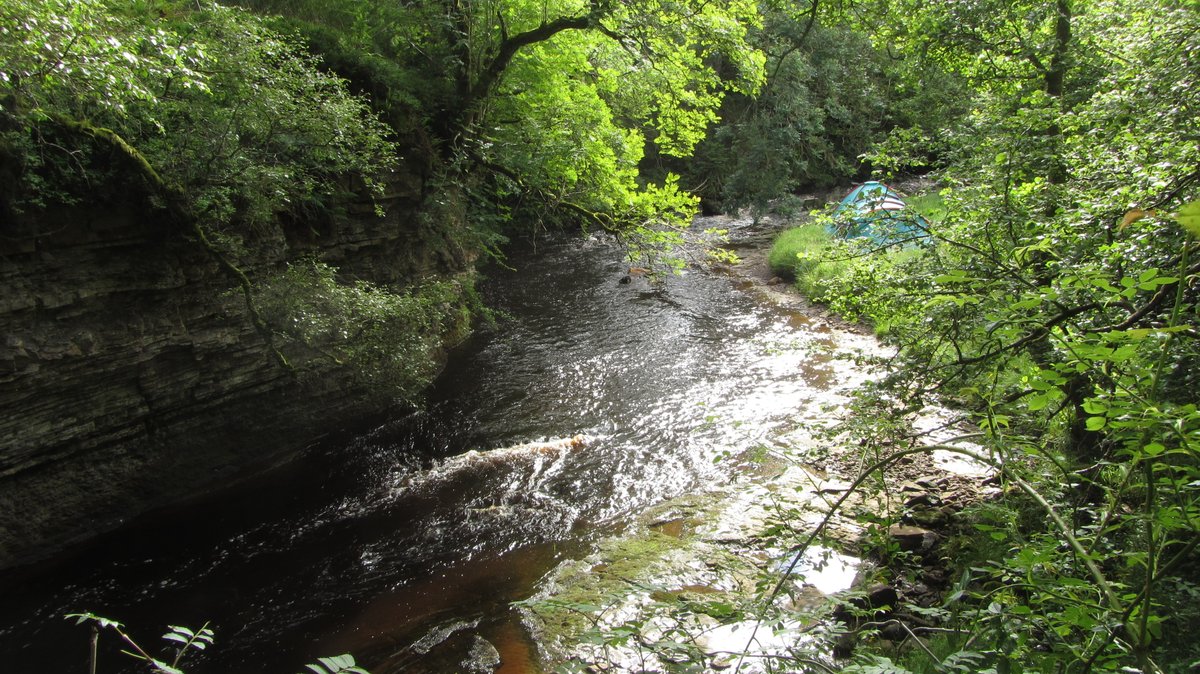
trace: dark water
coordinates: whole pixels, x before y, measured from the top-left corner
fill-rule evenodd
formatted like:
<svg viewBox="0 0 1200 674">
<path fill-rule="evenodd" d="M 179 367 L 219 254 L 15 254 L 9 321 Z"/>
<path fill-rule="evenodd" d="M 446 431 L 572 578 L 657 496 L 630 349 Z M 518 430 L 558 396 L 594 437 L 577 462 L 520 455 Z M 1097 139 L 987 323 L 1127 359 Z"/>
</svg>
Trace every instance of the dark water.
<svg viewBox="0 0 1200 674">
<path fill-rule="evenodd" d="M 455 352 L 432 393 L 428 412 L 364 423 L 282 469 L 197 502 L 152 515 L 58 559 L 0 576 L 0 672 L 86 672 L 87 631 L 60 617 L 67 612 L 90 611 L 123 621 L 142 644 L 158 649 L 164 625 L 212 623 L 218 643 L 184 669 L 225 674 L 297 672 L 320 656 L 350 652 L 373 673 L 459 671 L 464 656 L 481 635 L 501 650 L 504 672 L 540 672 L 510 603 L 531 594 L 539 579 L 564 557 L 583 555 L 596 537 L 620 528 L 625 517 L 653 503 L 729 478 L 740 452 L 753 448 L 777 425 L 790 422 L 798 408 L 817 402 L 834 369 L 820 353 L 827 339 L 797 317 L 761 306 L 721 274 L 694 271 L 654 287 L 641 279 L 619 285 L 626 268 L 618 248 L 600 241 L 563 238 L 510 253 L 515 269 L 491 268 L 483 287 L 486 299 L 508 317 Z M 477 452 L 579 435 L 590 438 L 583 447 Z M 101 672 L 131 671 L 107 634 Z"/>
</svg>

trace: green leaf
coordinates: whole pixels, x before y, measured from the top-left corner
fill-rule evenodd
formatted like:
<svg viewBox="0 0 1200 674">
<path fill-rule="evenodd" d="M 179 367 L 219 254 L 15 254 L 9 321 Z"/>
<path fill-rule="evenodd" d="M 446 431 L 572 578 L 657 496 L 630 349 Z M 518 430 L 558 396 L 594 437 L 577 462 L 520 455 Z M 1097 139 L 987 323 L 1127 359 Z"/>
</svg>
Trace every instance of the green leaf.
<svg viewBox="0 0 1200 674">
<path fill-rule="evenodd" d="M 968 276 L 964 270 L 951 270 L 946 273 L 935 276 L 933 280 L 937 283 L 960 283 L 978 280 Z"/>
<path fill-rule="evenodd" d="M 1086 429 L 1089 431 L 1098 431 L 1104 428 L 1107 424 L 1107 418 L 1102 416 L 1093 416 L 1086 419 Z"/>
<path fill-rule="evenodd" d="M 1186 230 L 1194 236 L 1200 237 L 1200 199 L 1189 203 L 1180 208 L 1175 218 L 1178 223 Z"/>
<path fill-rule="evenodd" d="M 183 671 L 164 662 L 156 659 L 152 659 L 151 662 L 156 670 L 165 674 L 184 674 Z"/>
<path fill-rule="evenodd" d="M 1153 290 L 1163 285 L 1168 285 L 1176 282 L 1178 279 L 1174 277 L 1156 276 L 1154 278 L 1139 282 L 1137 287 L 1142 290 Z"/>
<path fill-rule="evenodd" d="M 341 674 L 347 672 L 361 672 L 361 669 L 356 667 L 355 659 L 349 653 L 335 656 L 318 658 L 319 662 L 325 666 L 328 670 L 328 674 Z M 319 674 L 327 674 L 316 666 L 311 664 L 307 666 Z"/>
</svg>

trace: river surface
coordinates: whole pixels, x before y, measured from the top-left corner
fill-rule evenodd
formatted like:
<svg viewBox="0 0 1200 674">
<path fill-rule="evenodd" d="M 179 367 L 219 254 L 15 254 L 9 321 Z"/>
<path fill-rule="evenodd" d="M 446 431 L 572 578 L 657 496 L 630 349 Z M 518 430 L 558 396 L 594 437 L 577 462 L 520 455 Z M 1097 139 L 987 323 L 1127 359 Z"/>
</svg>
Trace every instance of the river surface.
<svg viewBox="0 0 1200 674">
<path fill-rule="evenodd" d="M 599 238 L 550 238 L 513 247 L 507 265 L 489 267 L 481 290 L 502 318 L 455 351 L 430 395 L 427 412 L 364 420 L 358 428 L 340 429 L 293 463 L 230 489 L 138 520 L 80 549 L 38 565 L 0 575 L 0 672 L 86 672 L 88 631 L 61 616 L 85 610 L 123 621 L 142 645 L 158 649 L 165 625 L 211 626 L 217 633 L 214 648 L 184 663 L 190 674 L 291 673 L 322 656 L 350 652 L 374 674 L 457 671 L 481 637 L 497 647 L 503 661 L 500 672 L 540 672 L 512 603 L 535 592 L 539 579 L 565 558 L 582 556 L 597 538 L 618 531 L 633 514 L 665 499 L 736 478 L 741 456 L 793 422 L 800 410 L 819 408 L 823 391 L 843 375 L 829 354 L 837 335 L 796 313 L 770 307 L 747 293 L 744 279 L 695 268 L 654 285 L 639 277 L 620 284 L 628 269 L 618 247 Z M 132 671 L 110 633 L 103 636 L 100 672 Z M 734 240 L 764 234 L 747 222 L 732 222 Z"/>
</svg>

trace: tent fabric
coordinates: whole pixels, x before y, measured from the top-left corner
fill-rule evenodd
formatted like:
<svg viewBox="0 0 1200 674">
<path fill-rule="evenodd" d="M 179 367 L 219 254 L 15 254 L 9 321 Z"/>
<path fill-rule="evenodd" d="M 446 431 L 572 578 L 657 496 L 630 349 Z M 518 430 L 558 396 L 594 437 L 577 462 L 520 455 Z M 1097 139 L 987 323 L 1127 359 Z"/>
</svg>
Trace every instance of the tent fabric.
<svg viewBox="0 0 1200 674">
<path fill-rule="evenodd" d="M 920 236 L 926 223 L 920 215 L 906 209 L 906 204 L 897 192 L 881 182 L 869 181 L 853 189 L 834 210 L 835 225 L 830 228 L 831 233 L 847 238 L 867 237 L 878 243 L 888 243 Z"/>
</svg>

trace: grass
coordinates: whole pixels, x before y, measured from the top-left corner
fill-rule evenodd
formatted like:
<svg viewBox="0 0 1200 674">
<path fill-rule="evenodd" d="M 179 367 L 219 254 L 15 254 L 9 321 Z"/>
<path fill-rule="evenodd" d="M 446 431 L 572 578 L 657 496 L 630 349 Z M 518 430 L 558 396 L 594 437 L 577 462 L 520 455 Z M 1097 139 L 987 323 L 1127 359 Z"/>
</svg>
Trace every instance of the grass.
<svg viewBox="0 0 1200 674">
<path fill-rule="evenodd" d="M 932 222 L 940 221 L 944 216 L 947 210 L 942 195 L 938 192 L 932 192 L 924 194 L 906 198 L 905 202 L 909 208 L 915 211 L 927 219 Z"/>
<path fill-rule="evenodd" d="M 799 262 L 798 255 L 802 253 L 817 253 L 828 246 L 834 240 L 821 224 L 808 224 L 784 230 L 774 242 L 768 256 L 768 263 L 773 273 L 793 281 L 796 277 L 796 267 Z"/>
<path fill-rule="evenodd" d="M 814 302 L 827 302 L 829 283 L 846 278 L 860 261 L 838 246 L 838 241 L 820 221 L 787 229 L 776 238 L 768 255 L 769 266 L 775 275 L 793 281 L 796 288 Z M 946 212 L 943 196 L 937 191 L 907 198 L 908 207 L 933 222 L 940 220 Z M 922 253 L 912 248 L 895 248 L 879 256 L 887 265 L 901 265 L 907 260 Z"/>
<path fill-rule="evenodd" d="M 773 273 L 794 282 L 796 288 L 813 301 L 822 302 L 826 297 L 825 284 L 846 272 L 854 262 L 839 252 L 834 259 L 835 238 L 825 229 L 824 225 L 814 223 L 788 229 L 781 233 L 773 244 L 768 256 L 768 262 Z"/>
</svg>

